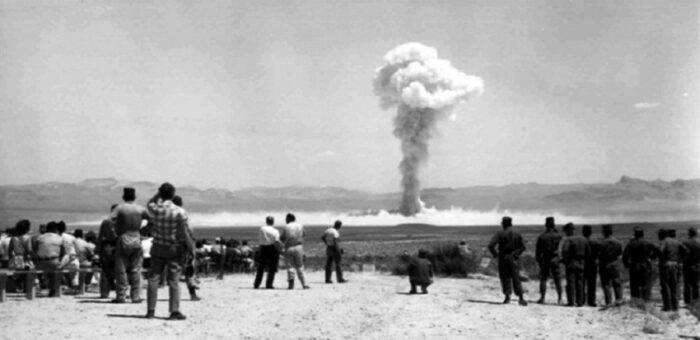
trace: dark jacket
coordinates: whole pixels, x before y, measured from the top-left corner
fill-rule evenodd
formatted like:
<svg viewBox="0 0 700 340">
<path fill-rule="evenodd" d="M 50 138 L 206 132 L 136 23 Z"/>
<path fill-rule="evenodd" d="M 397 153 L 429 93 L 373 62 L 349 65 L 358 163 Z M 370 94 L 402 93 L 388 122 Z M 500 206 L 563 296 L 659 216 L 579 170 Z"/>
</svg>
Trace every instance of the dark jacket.
<svg viewBox="0 0 700 340">
<path fill-rule="evenodd" d="M 685 246 L 679 241 L 674 238 L 668 237 L 661 241 L 659 261 L 660 265 L 677 265 L 681 263 L 687 255 L 687 250 Z"/>
<path fill-rule="evenodd" d="M 410 260 L 408 265 L 407 270 L 409 277 L 410 282 L 416 284 L 430 284 L 433 282 L 432 278 L 434 275 L 434 273 L 432 264 L 428 259 L 415 257 Z"/>
<path fill-rule="evenodd" d="M 579 269 L 583 271 L 585 259 L 590 255 L 590 247 L 587 239 L 579 235 L 575 235 L 567 238 L 562 249 L 562 260 L 567 267 L 568 268 Z"/>
<path fill-rule="evenodd" d="M 687 255 L 684 262 L 687 266 L 691 266 L 700 264 L 700 240 L 697 236 L 686 240 L 683 243 L 687 250 Z"/>
<path fill-rule="evenodd" d="M 536 261 L 539 263 L 547 263 L 558 258 L 557 250 L 562 237 L 556 230 L 552 229 L 540 234 L 537 240 L 535 252 Z"/>
<path fill-rule="evenodd" d="M 600 266 L 604 266 L 609 264 L 614 263 L 619 259 L 622 254 L 622 244 L 616 239 L 612 237 L 608 237 L 601 240 L 599 249 L 598 258 Z"/>
<path fill-rule="evenodd" d="M 626 268 L 629 268 L 634 265 L 651 263 L 651 261 L 659 256 L 659 248 L 649 241 L 643 238 L 636 238 L 629 241 L 624 250 L 623 255 L 623 263 Z"/>
<path fill-rule="evenodd" d="M 491 240 L 488 247 L 492 255 L 501 259 L 517 259 L 526 249 L 521 235 L 511 229 L 505 229 L 507 230 L 502 230 L 496 233 Z"/>
</svg>

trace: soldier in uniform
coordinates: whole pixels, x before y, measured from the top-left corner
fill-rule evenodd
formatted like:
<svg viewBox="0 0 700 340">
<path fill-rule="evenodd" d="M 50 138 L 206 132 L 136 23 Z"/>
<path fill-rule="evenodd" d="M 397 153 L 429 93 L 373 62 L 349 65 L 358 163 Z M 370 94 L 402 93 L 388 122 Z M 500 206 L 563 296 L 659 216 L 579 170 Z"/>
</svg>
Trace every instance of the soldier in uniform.
<svg viewBox="0 0 700 340">
<path fill-rule="evenodd" d="M 683 263 L 684 293 L 684 301 L 687 306 L 700 298 L 700 289 L 699 285 L 700 275 L 700 240 L 697 236 L 697 230 L 691 227 L 688 231 L 688 239 L 683 242 L 688 251 L 688 254 Z"/>
<path fill-rule="evenodd" d="M 562 260 L 565 265 L 566 273 L 566 289 L 568 306 L 583 306 L 585 300 L 583 279 L 585 259 L 590 255 L 590 247 L 587 240 L 582 236 L 578 235 L 574 235 L 575 228 L 573 223 L 567 223 L 564 227 L 564 231 L 567 237 L 563 242 L 562 249 Z"/>
<path fill-rule="evenodd" d="M 622 244 L 612 236 L 612 225 L 603 225 L 602 230 L 604 237 L 601 241 L 598 257 L 599 261 L 599 272 L 606 305 L 612 304 L 613 292 L 616 303 L 622 301 L 622 290 L 620 274 L 620 258 L 622 254 Z"/>
<path fill-rule="evenodd" d="M 498 258 L 498 268 L 503 294 L 505 295 L 504 304 L 510 303 L 510 296 L 513 290 L 519 298 L 519 304 L 523 306 L 528 306 L 524 298 L 523 291 L 519 275 L 519 257 L 525 250 L 524 242 L 520 234 L 512 230 L 512 217 L 504 216 L 501 223 L 503 229 L 495 234 L 491 240 L 488 247 L 492 255 Z"/>
<path fill-rule="evenodd" d="M 584 265 L 584 271 L 585 299 L 588 306 L 595 307 L 597 306 L 596 301 L 597 275 L 598 270 L 597 259 L 600 246 L 600 242 L 591 238 L 592 232 L 592 228 L 589 224 L 582 227 L 582 234 L 587 240 L 590 250 L 589 255 L 586 257 Z"/>
<path fill-rule="evenodd" d="M 658 233 L 661 240 L 659 262 L 661 289 L 663 304 L 663 311 L 678 311 L 678 279 L 680 266 L 687 253 L 686 247 L 670 235 L 675 235 L 675 230 L 666 230 L 662 239 L 662 233 Z"/>
<path fill-rule="evenodd" d="M 651 287 L 650 282 L 652 271 L 652 260 L 658 258 L 659 249 L 652 243 L 644 239 L 644 230 L 638 226 L 634 228 L 634 239 L 630 240 L 626 246 L 623 253 L 623 265 L 629 270 L 630 290 L 631 298 L 641 299 L 645 301 L 649 301 L 651 292 Z"/>
<path fill-rule="evenodd" d="M 95 252 L 99 257 L 99 261 L 101 269 L 100 282 L 100 298 L 108 298 L 111 290 L 115 290 L 116 286 L 115 265 L 115 256 L 117 236 L 116 234 L 115 225 L 110 218 L 109 218 L 102 221 L 98 234 L 97 242 Z M 111 206 L 110 212 L 116 208 L 117 204 Z"/>
<path fill-rule="evenodd" d="M 557 253 L 557 249 L 562 237 L 557 231 L 555 227 L 555 221 L 553 217 L 547 217 L 545 220 L 545 226 L 546 230 L 537 239 L 535 255 L 537 261 L 540 269 L 539 275 L 540 281 L 540 299 L 536 302 L 539 304 L 544 304 L 546 292 L 546 285 L 548 277 L 551 275 L 556 288 L 558 299 L 558 303 L 562 304 L 562 292 L 559 263 L 560 259 Z"/>
</svg>

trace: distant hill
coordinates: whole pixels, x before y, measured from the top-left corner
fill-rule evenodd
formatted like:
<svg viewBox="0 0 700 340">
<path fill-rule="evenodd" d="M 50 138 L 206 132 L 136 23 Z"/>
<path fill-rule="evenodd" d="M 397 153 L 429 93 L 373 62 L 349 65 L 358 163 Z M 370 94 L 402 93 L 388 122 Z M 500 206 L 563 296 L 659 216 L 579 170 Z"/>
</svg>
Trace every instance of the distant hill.
<svg viewBox="0 0 700 340">
<path fill-rule="evenodd" d="M 428 206 L 444 209 L 454 207 L 470 210 L 488 211 L 493 210 L 556 212 L 574 214 L 621 214 L 635 212 L 700 213 L 700 179 L 667 181 L 658 180 L 650 181 L 623 176 L 615 183 L 548 185 L 533 183 L 515 184 L 503 186 L 479 186 L 460 188 L 429 188 L 422 191 L 422 198 Z M 395 209 L 400 197 L 399 193 L 378 194 L 335 187 L 294 187 L 272 188 L 256 187 L 232 191 L 214 188 L 203 189 L 186 186 L 177 188 L 179 195 L 183 197 L 187 209 L 194 212 L 295 210 L 316 211 L 371 211 Z M 121 201 L 122 188 L 126 186 L 136 187 L 138 202 L 144 204 L 157 190 L 158 184 L 144 181 L 127 181 L 110 178 L 86 179 L 77 183 L 48 182 L 39 184 L 0 186 L 0 221 L 11 212 L 13 216 L 19 215 L 16 211 L 106 214 L 111 204 Z"/>
</svg>

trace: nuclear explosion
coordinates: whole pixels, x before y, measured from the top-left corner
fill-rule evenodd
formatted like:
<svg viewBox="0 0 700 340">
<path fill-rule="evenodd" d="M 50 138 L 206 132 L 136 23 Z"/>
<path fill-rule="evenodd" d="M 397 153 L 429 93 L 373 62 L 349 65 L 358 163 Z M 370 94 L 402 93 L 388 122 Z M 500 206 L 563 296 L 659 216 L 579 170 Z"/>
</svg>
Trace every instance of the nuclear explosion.
<svg viewBox="0 0 700 340">
<path fill-rule="evenodd" d="M 401 142 L 402 159 L 399 166 L 401 176 L 402 196 L 398 211 L 405 216 L 411 216 L 421 211 L 423 204 L 420 198 L 420 170 L 429 157 L 429 141 L 434 133 L 437 122 L 449 116 L 456 105 L 484 92 L 484 81 L 479 77 L 465 74 L 453 67 L 449 61 L 438 58 L 437 49 L 416 42 L 399 45 L 384 56 L 384 64 L 376 70 L 374 81 L 374 93 L 379 97 L 381 108 L 386 109 L 397 107 L 394 122 L 394 134 Z"/>
</svg>

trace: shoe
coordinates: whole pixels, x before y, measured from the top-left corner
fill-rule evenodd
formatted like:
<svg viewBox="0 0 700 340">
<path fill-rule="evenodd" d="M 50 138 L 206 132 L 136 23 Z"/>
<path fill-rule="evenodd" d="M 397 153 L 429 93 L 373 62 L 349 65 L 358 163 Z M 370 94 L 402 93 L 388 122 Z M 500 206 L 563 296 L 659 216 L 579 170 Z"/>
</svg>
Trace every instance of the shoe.
<svg viewBox="0 0 700 340">
<path fill-rule="evenodd" d="M 417 291 L 413 290 L 412 290 L 408 292 L 408 294 L 413 295 L 413 294 L 417 294 Z"/>
<path fill-rule="evenodd" d="M 101 294 L 100 299 L 107 299 L 110 297 L 107 295 L 102 295 Z"/>
<path fill-rule="evenodd" d="M 189 300 L 194 301 L 201 301 L 201 298 L 197 296 L 194 296 Z"/>
<path fill-rule="evenodd" d="M 169 318 L 167 319 L 170 320 L 185 320 L 186 318 L 183 314 L 178 311 L 179 312 L 175 312 L 171 313 Z"/>
<path fill-rule="evenodd" d="M 349 281 L 345 279 L 341 279 L 343 280 L 339 280 L 338 283 L 348 283 Z"/>
<path fill-rule="evenodd" d="M 540 298 L 536 303 L 539 304 L 545 304 L 545 302 L 544 298 Z"/>
<path fill-rule="evenodd" d="M 331 281 L 325 281 L 326 284 L 333 284 L 333 282 Z"/>
<path fill-rule="evenodd" d="M 266 286 L 265 289 L 276 289 L 272 286 Z"/>
<path fill-rule="evenodd" d="M 511 300 L 510 296 L 506 296 L 503 302 L 503 304 L 509 304 Z"/>
<path fill-rule="evenodd" d="M 528 304 L 526 300 L 522 298 L 520 298 L 519 301 L 519 305 L 522 306 L 527 306 Z"/>
<path fill-rule="evenodd" d="M 311 288 L 309 287 L 311 286 L 305 285 L 304 284 L 303 289 L 307 290 Z"/>
<path fill-rule="evenodd" d="M 147 313 L 144 318 L 149 319 L 151 319 L 155 317 L 155 312 L 153 310 L 149 310 L 148 312 L 147 310 Z"/>
<path fill-rule="evenodd" d="M 145 300 L 141 299 L 137 299 L 130 301 L 135 304 L 139 304 L 143 302 Z"/>
<path fill-rule="evenodd" d="M 118 298 L 111 300 L 111 302 L 117 304 L 121 304 L 126 303 L 126 300 L 123 298 Z"/>
</svg>

